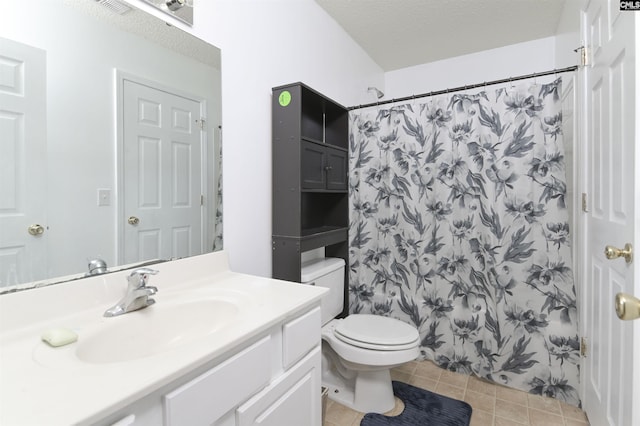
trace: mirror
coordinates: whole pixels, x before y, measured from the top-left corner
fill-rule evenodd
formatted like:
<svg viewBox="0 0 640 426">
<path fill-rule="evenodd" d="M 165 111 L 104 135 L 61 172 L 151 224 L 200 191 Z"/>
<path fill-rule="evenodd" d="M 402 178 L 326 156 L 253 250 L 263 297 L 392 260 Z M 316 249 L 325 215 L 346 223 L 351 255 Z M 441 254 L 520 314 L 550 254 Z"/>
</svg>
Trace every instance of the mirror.
<svg viewBox="0 0 640 426">
<path fill-rule="evenodd" d="M 135 263 L 197 255 L 221 248 L 221 85 L 220 50 L 125 2 L 88 0 L 33 0 L 5 2 L 0 19 L 0 198 L 0 293 L 84 277 L 91 259 L 104 259 L 110 272 Z M 173 215 L 177 210 L 191 212 L 179 228 Z"/>
</svg>

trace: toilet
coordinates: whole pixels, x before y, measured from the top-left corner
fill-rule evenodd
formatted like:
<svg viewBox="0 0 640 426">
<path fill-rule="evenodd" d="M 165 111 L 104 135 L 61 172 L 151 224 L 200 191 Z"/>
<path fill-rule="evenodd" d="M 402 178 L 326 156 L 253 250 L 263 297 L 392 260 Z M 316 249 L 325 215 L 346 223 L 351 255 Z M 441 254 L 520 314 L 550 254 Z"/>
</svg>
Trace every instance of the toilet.
<svg viewBox="0 0 640 426">
<path fill-rule="evenodd" d="M 384 413 L 394 408 L 395 404 L 390 375 L 390 369 L 416 359 L 419 354 L 419 335 L 417 329 L 411 325 L 396 319 L 376 315 L 360 314 L 352 314 L 342 319 L 335 318 L 343 311 L 344 293 L 344 275 L 345 261 L 340 258 L 321 258 L 308 260 L 302 264 L 301 282 L 305 284 L 329 288 L 329 292 L 321 301 L 322 333 L 322 384 L 329 389 L 328 396 L 333 400 L 360 412 Z"/>
</svg>

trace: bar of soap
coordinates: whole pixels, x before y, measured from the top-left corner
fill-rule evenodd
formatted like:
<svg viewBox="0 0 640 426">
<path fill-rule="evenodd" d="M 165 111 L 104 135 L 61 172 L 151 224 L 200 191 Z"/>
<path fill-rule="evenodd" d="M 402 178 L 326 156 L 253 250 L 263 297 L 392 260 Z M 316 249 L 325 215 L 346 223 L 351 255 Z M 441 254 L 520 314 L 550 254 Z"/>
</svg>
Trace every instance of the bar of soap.
<svg viewBox="0 0 640 426">
<path fill-rule="evenodd" d="M 63 328 L 52 328 L 43 332 L 41 336 L 42 341 L 46 342 L 48 344 L 53 347 L 57 347 L 66 345 L 74 342 L 78 340 L 78 335 L 73 331 L 69 329 Z"/>
</svg>

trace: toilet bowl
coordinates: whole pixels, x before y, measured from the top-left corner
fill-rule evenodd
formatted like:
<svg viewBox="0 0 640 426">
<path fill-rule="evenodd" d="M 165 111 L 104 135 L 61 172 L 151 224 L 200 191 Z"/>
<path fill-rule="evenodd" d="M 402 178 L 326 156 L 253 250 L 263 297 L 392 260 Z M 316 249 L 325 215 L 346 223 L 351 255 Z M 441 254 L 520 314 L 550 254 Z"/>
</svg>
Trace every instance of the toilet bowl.
<svg viewBox="0 0 640 426">
<path fill-rule="evenodd" d="M 344 296 L 344 259 L 322 258 L 302 263 L 302 282 L 329 288 L 329 293 L 321 301 L 322 319 L 322 382 L 329 390 L 330 398 L 357 411 L 381 413 L 391 410 L 395 404 L 391 382 L 390 369 L 415 359 L 419 354 L 419 335 L 416 328 L 399 320 L 388 317 L 364 314 L 353 314 L 341 319 L 334 318 L 342 312 Z"/>
</svg>

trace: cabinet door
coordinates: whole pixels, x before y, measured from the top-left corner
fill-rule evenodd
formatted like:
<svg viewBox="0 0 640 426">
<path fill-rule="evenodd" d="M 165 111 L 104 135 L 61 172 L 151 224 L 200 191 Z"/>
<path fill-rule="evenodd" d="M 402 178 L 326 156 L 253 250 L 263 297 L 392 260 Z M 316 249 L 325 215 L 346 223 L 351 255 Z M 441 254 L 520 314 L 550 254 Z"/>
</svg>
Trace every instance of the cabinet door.
<svg viewBox="0 0 640 426">
<path fill-rule="evenodd" d="M 301 149 L 301 181 L 302 189 L 325 189 L 325 148 L 320 145 L 302 140 Z"/>
<path fill-rule="evenodd" d="M 270 379 L 271 351 L 272 343 L 269 335 L 248 348 L 235 355 L 208 371 L 167 394 L 163 398 L 165 426 L 203 426 L 212 424 L 258 390 L 266 386 Z"/>
<path fill-rule="evenodd" d="M 326 178 L 326 189 L 333 190 L 347 190 L 347 152 L 345 151 L 327 147 L 326 150 L 326 169 L 327 173 Z"/>
<path fill-rule="evenodd" d="M 238 426 L 321 426 L 321 362 L 320 347 L 319 345 L 291 369 L 285 373 L 244 405 L 240 406 L 237 411 Z"/>
</svg>

